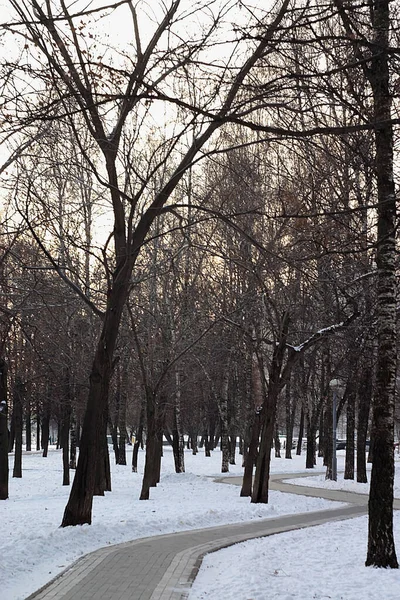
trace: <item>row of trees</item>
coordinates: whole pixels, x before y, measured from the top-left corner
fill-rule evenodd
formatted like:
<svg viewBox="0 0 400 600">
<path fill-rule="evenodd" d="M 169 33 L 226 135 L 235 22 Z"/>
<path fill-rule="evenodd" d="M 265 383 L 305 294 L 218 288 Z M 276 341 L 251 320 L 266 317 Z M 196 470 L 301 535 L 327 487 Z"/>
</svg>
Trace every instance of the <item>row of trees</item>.
<svg viewBox="0 0 400 600">
<path fill-rule="evenodd" d="M 110 489 L 106 432 L 121 433 L 116 460 L 124 462 L 124 437 L 133 429 L 139 440 L 146 431 L 146 461 L 141 498 L 158 482 L 163 431 L 172 437 L 177 472 L 183 470 L 183 434 L 203 436 L 207 451 L 220 435 L 224 470 L 228 470 L 230 439 L 240 435 L 244 445 L 245 475 L 242 492 L 256 502 L 268 502 L 269 457 L 274 438 L 285 421 L 288 457 L 295 423 L 307 430 L 307 467 L 314 466 L 317 433 L 330 474 L 332 443 L 331 379 L 339 377 L 347 384 L 339 411 L 346 410 L 348 433 L 346 477 L 354 477 L 354 428 L 357 420 L 357 477 L 365 482 L 365 444 L 373 395 L 373 458 L 367 564 L 397 567 L 392 528 L 394 459 L 393 442 L 396 354 L 396 273 L 393 104 L 396 86 L 396 3 L 373 0 L 355 5 L 345 2 L 278 2 L 270 11 L 254 10 L 244 3 L 201 3 L 193 8 L 177 0 L 148 14 L 141 2 L 89 9 L 53 2 L 24 4 L 10 0 L 11 19 L 1 27 L 4 35 L 15 39 L 15 55 L 6 60 L 2 72 L 4 143 L 10 153 L 4 164 L 4 219 L 2 227 L 2 357 L 7 355 L 12 384 L 13 426 L 20 446 L 22 406 L 29 424 L 33 410 L 45 437 L 50 414 L 58 419 L 64 459 L 64 483 L 69 483 L 69 431 L 79 432 L 79 459 L 62 526 L 90 523 L 93 495 Z M 131 15 L 130 42 L 106 39 L 102 23 Z M 7 495 L 5 458 L 0 459 L 2 496 Z M 1 420 L 0 447 L 5 449 L 8 434 Z M 2 359 L 2 393 L 5 398 L 5 363 Z"/>
</svg>

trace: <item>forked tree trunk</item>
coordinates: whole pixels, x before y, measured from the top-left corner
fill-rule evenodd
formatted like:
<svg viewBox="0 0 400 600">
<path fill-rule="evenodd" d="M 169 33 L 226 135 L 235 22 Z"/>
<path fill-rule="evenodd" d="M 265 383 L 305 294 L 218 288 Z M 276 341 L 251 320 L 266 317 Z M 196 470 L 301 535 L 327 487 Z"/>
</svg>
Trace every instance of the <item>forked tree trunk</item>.
<svg viewBox="0 0 400 600">
<path fill-rule="evenodd" d="M 7 414 L 8 410 L 7 395 L 7 365 L 5 359 L 0 356 L 0 500 L 6 500 L 9 495 L 9 474 L 8 451 L 8 431 Z"/>
<path fill-rule="evenodd" d="M 104 445 L 107 446 L 106 431 L 107 420 L 104 424 L 104 416 L 107 412 L 108 397 L 112 366 L 113 355 L 123 307 L 125 303 L 131 269 L 127 260 L 125 264 L 116 270 L 112 289 L 109 294 L 106 315 L 93 363 L 89 381 L 89 395 L 80 437 L 78 463 L 69 499 L 64 512 L 61 527 L 82 524 L 90 524 L 92 519 L 92 507 L 96 481 L 97 464 L 100 452 L 104 454 Z"/>
<path fill-rule="evenodd" d="M 268 503 L 270 463 L 270 457 L 273 440 L 277 403 L 279 394 L 284 384 L 281 378 L 282 372 L 283 362 L 286 350 L 286 345 L 289 323 L 289 317 L 287 313 L 283 317 L 279 339 L 274 349 L 269 375 L 268 387 L 265 401 L 263 407 L 264 412 L 262 429 L 257 460 L 255 476 L 251 500 L 252 503 Z M 259 371 L 263 372 L 261 366 Z"/>
</svg>

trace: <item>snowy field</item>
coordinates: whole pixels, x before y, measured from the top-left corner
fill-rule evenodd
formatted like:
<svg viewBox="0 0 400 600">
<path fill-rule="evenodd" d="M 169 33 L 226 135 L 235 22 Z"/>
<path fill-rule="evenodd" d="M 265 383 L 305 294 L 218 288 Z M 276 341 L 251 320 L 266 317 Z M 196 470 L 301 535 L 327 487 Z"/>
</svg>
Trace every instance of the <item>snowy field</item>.
<svg viewBox="0 0 400 600">
<path fill-rule="evenodd" d="M 22 600 L 55 576 L 82 555 L 101 547 L 142 537 L 242 521 L 260 519 L 297 512 L 303 512 L 338 506 L 329 501 L 271 492 L 269 505 L 251 504 L 247 498 L 239 498 L 239 487 L 215 483 L 211 477 L 220 475 L 221 454 L 216 450 L 211 458 L 206 458 L 201 450 L 196 457 L 186 451 L 186 474 L 174 474 L 172 452 L 166 447 L 161 482 L 151 493 L 150 501 L 138 501 L 143 473 L 133 474 L 129 465 L 132 456 L 128 450 L 128 467 L 112 465 L 113 492 L 94 499 L 93 525 L 59 529 L 70 487 L 62 486 L 61 452 L 51 449 L 47 460 L 35 453 L 23 454 L 23 479 L 10 479 L 10 499 L 0 502 L 0 566 L 1 600 Z M 376 598 L 372 593 L 375 588 L 387 600 L 395 597 L 386 594 L 386 586 L 390 589 L 397 587 L 396 600 L 399 596 L 400 582 L 398 573 L 382 572 L 364 568 L 366 536 L 366 518 L 276 536 L 252 543 L 264 545 L 257 549 L 249 543 L 210 555 L 192 593 L 191 598 L 253 600 L 333 598 L 347 600 Z M 333 594 L 332 582 L 340 568 L 340 580 L 350 577 L 342 577 L 344 565 L 353 573 L 360 572 L 361 580 L 365 581 L 365 594 L 360 593 L 360 582 L 352 586 L 359 595 Z M 273 459 L 271 471 L 291 473 L 304 471 L 305 457 L 296 457 L 292 460 Z M 235 572 L 248 574 L 249 588 L 243 589 L 243 581 L 234 582 Z M 221 562 L 225 552 L 235 553 L 226 568 Z M 231 466 L 231 474 L 242 474 L 239 457 L 237 466 Z M 304 592 L 302 577 L 306 586 L 313 582 L 313 595 Z M 229 589 L 220 590 L 213 586 L 224 585 L 229 577 Z M 325 572 L 328 562 L 332 567 L 332 575 L 327 577 Z M 144 453 L 140 453 L 139 471 L 143 469 Z M 343 465 L 343 457 L 338 452 L 338 468 Z M 210 564 L 225 575 L 210 570 Z M 299 573 L 288 568 L 298 565 Z M 325 469 L 319 463 L 315 472 Z M 324 485 L 323 476 L 317 485 Z M 396 487 L 399 493 L 400 478 Z"/>
</svg>

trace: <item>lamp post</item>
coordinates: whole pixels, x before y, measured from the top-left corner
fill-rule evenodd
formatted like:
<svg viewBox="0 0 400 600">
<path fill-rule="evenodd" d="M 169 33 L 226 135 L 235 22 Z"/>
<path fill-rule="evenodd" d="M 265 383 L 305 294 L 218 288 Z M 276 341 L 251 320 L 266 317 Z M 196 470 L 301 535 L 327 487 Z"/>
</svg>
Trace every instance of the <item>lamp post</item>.
<svg viewBox="0 0 400 600">
<path fill-rule="evenodd" d="M 342 385 L 341 381 L 338 379 L 332 379 L 329 384 L 333 394 L 332 411 L 332 480 L 337 481 L 337 465 L 336 442 L 336 437 L 337 421 L 336 417 L 337 407 L 337 401 L 338 393 Z"/>
</svg>

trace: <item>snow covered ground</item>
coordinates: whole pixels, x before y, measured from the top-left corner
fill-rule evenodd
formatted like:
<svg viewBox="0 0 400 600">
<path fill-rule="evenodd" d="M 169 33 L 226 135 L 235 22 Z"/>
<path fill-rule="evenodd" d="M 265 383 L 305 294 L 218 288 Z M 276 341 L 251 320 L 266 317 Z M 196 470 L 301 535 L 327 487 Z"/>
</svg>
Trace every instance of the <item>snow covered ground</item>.
<svg viewBox="0 0 400 600">
<path fill-rule="evenodd" d="M 206 556 L 189 596 L 189 600 L 215 600 L 221 598 L 227 600 L 398 600 L 400 596 L 400 570 L 384 570 L 365 567 L 368 522 L 366 516 L 354 519 L 286 533 L 250 541 L 230 547 Z M 295 484 L 344 490 L 368 494 L 369 485 L 343 480 L 343 473 L 338 473 L 338 482 L 326 481 L 324 474 L 289 481 Z M 400 513 L 396 512 L 394 518 L 394 532 L 400 561 Z M 395 497 L 400 497 L 400 461 L 396 455 Z M 274 460 L 274 470 L 284 472 L 290 461 Z M 344 468 L 344 450 L 338 453 L 338 468 Z M 296 470 L 301 470 L 296 456 Z M 316 469 L 322 470 L 320 463 Z"/>
<path fill-rule="evenodd" d="M 62 484 L 61 452 L 52 450 L 46 460 L 36 453 L 23 454 L 23 479 L 10 479 L 10 499 L 0 502 L 0 575 L 2 600 L 21 600 L 51 579 L 82 555 L 100 547 L 142 537 L 189 529 L 264 518 L 337 506 L 328 501 L 272 492 L 269 505 L 255 505 L 239 495 L 239 487 L 214 483 L 212 476 L 220 476 L 221 455 L 217 450 L 207 459 L 202 451 L 196 456 L 186 452 L 186 474 L 174 474 L 172 452 L 166 447 L 161 482 L 151 493 L 150 501 L 139 501 L 142 473 L 131 473 L 129 451 L 127 467 L 113 465 L 113 491 L 102 498 L 94 498 L 93 525 L 63 529 L 59 527 L 70 489 Z M 399 574 L 365 569 L 366 519 L 358 519 L 274 537 L 258 543 L 266 544 L 263 550 L 247 550 L 245 545 L 210 555 L 205 563 L 217 566 L 224 552 L 235 552 L 225 576 L 213 574 L 206 565 L 195 586 L 190 598 L 228 599 L 230 592 L 236 600 L 275 599 L 284 600 L 322 598 L 328 597 L 346 600 L 376 598 L 372 595 L 374 587 L 388 600 L 393 597 L 386 594 L 386 584 L 389 590 L 397 588 L 396 600 L 399 596 L 400 583 Z M 345 563 L 352 573 L 359 571 L 365 581 L 364 595 L 359 583 L 353 585 L 359 595 L 333 595 L 332 579 Z M 290 473 L 304 471 L 304 457 L 296 457 L 292 460 L 273 459 L 272 471 Z M 235 582 L 235 571 L 252 586 L 245 591 L 241 581 Z M 229 588 L 222 592 L 213 587 L 229 578 Z M 323 574 L 328 562 L 332 561 L 332 578 L 328 578 Z M 304 586 L 313 582 L 312 595 L 301 586 L 300 574 L 304 580 Z M 336 547 L 335 560 L 326 556 L 323 551 Z M 230 468 L 232 474 L 242 474 L 239 464 Z M 295 590 L 282 591 L 290 580 L 294 585 Z M 299 572 L 289 571 L 289 566 L 298 565 Z M 256 563 L 254 553 L 263 557 L 260 564 Z M 141 452 L 140 464 L 142 472 L 144 456 Z M 343 459 L 338 452 L 340 471 Z M 396 518 L 398 540 L 400 523 Z M 315 470 L 324 471 L 321 464 Z M 352 554 L 349 559 L 343 550 Z M 400 491 L 400 478 L 396 488 Z"/>
</svg>

